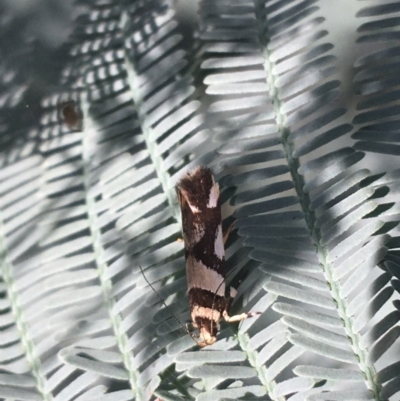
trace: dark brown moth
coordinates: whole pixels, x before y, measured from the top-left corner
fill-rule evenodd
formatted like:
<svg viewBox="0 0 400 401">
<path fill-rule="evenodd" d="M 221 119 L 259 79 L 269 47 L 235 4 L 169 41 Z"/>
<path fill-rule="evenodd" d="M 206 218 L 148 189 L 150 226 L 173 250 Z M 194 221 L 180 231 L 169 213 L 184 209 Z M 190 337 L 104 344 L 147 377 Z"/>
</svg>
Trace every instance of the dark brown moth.
<svg viewBox="0 0 400 401">
<path fill-rule="evenodd" d="M 229 317 L 228 310 L 231 302 L 236 293 L 234 289 L 230 288 L 230 296 L 225 296 L 225 252 L 224 245 L 225 241 L 222 231 L 222 224 L 219 188 L 210 169 L 200 165 L 183 177 L 176 187 L 177 196 L 181 209 L 183 233 L 185 248 L 186 269 L 191 317 L 193 326 L 199 330 L 199 346 L 203 347 L 215 343 L 219 329 L 219 322 L 223 318 L 228 322 L 236 322 L 255 315 L 255 312 L 245 313 Z"/>
</svg>

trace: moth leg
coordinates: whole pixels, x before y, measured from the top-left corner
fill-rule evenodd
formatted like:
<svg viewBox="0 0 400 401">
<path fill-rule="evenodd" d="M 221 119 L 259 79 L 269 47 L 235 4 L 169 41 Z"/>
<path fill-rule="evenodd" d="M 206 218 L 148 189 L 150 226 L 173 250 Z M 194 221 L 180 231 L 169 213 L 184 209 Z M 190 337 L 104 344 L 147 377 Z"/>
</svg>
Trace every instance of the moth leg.
<svg viewBox="0 0 400 401">
<path fill-rule="evenodd" d="M 250 317 L 252 317 L 256 315 L 261 314 L 261 312 L 253 312 L 238 314 L 240 315 L 229 316 L 227 311 L 224 311 L 222 315 L 226 322 L 238 322 Z"/>
<path fill-rule="evenodd" d="M 191 321 L 187 321 L 185 324 L 186 329 L 189 331 L 191 331 L 191 329 L 196 328 L 198 328 L 196 324 L 195 323 Z"/>
<path fill-rule="evenodd" d="M 223 241 L 224 245 L 225 245 L 233 228 L 234 228 L 235 221 L 233 222 L 232 222 L 223 236 Z"/>
<path fill-rule="evenodd" d="M 256 315 L 261 314 L 261 312 L 251 312 L 239 314 L 240 315 L 229 316 L 227 310 L 229 310 L 231 304 L 237 293 L 236 289 L 232 287 L 230 287 L 230 295 L 228 299 L 227 300 L 227 306 L 225 310 L 222 315 L 226 322 L 237 322 Z"/>
</svg>

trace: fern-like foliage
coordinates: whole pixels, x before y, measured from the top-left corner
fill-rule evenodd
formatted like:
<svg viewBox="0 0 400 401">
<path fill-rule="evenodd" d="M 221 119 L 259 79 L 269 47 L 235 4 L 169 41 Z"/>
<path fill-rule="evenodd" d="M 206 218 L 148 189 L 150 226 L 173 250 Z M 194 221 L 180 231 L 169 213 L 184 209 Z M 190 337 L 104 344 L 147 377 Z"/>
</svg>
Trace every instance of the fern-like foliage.
<svg viewBox="0 0 400 401">
<path fill-rule="evenodd" d="M 9 400 L 96 400 L 105 401 L 257 399 L 264 400 L 397 400 L 400 393 L 400 312 L 399 171 L 392 156 L 398 156 L 399 29 L 400 9 L 397 3 L 361 2 L 349 11 L 333 10 L 331 2 L 320 0 L 201 0 L 193 48 L 184 50 L 181 24 L 174 13 L 175 3 L 164 0 L 94 0 L 86 3 L 69 41 L 69 54 L 56 89 L 41 98 L 40 110 L 28 113 L 30 81 L 11 50 L 4 55 L 0 90 L 1 126 L 0 223 L 2 318 L 0 322 L 1 337 L 0 397 Z M 184 172 L 201 163 L 212 167 L 221 188 L 225 228 L 236 222 L 227 245 L 228 282 L 239 290 L 231 311 L 257 311 L 261 314 L 235 325 L 222 325 L 217 343 L 202 350 L 182 328 L 189 317 L 180 217 L 174 186 Z M 349 14 L 350 69 L 343 68 L 341 13 Z M 18 54 L 34 54 L 32 42 L 21 38 Z M 1 31 L 8 34 L 14 20 L 0 20 Z"/>
</svg>

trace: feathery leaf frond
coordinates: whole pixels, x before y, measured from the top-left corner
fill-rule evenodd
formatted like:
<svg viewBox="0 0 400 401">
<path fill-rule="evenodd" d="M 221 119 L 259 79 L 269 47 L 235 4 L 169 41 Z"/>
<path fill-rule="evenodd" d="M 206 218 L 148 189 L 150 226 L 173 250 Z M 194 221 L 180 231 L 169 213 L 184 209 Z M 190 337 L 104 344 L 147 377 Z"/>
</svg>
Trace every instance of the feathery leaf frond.
<svg viewBox="0 0 400 401">
<path fill-rule="evenodd" d="M 40 111 L 27 119 L 25 111 L 32 88 L 22 69 L 13 71 L 14 53 L 0 40 L 0 51 L 5 54 L 1 84 L 0 217 L 2 302 L 0 396 L 6 399 L 47 400 L 164 400 L 269 399 L 273 400 L 396 399 L 400 391 L 398 354 L 399 348 L 399 170 L 393 169 L 388 155 L 397 155 L 398 57 L 398 7 L 395 3 L 354 5 L 354 30 L 358 35 L 353 85 L 340 57 L 342 39 L 329 2 L 314 0 L 276 1 L 202 0 L 199 5 L 199 25 L 192 48 L 184 49 L 183 25 L 175 3 L 167 0 L 98 0 L 90 2 L 76 20 L 59 85 L 41 98 Z M 227 283 L 238 289 L 230 314 L 253 311 L 261 314 L 232 325 L 222 324 L 217 342 L 202 351 L 182 328 L 189 315 L 179 212 L 174 187 L 183 174 L 200 163 L 211 167 L 220 186 L 224 229 L 234 222 L 234 230 L 226 245 Z M 31 42 L 19 40 L 23 54 L 32 52 Z M 0 29 L 10 37 L 10 23 L 0 18 Z"/>
</svg>

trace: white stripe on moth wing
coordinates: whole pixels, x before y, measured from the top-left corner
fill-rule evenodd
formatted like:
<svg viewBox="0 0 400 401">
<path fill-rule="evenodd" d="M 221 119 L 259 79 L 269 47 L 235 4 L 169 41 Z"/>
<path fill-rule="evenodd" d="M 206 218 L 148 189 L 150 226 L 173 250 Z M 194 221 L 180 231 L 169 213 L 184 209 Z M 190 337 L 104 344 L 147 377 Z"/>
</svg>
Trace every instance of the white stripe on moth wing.
<svg viewBox="0 0 400 401">
<path fill-rule="evenodd" d="M 214 182 L 214 177 L 213 180 L 213 184 L 210 191 L 209 198 L 207 205 L 207 208 L 213 208 L 217 207 L 219 196 L 219 188 L 218 184 Z"/>
<path fill-rule="evenodd" d="M 186 268 L 188 285 L 189 289 L 194 288 L 198 288 L 209 291 L 215 293 L 220 296 L 225 297 L 225 286 L 224 277 L 220 274 L 214 270 L 207 268 L 202 262 L 195 259 L 192 255 L 188 255 L 186 262 Z"/>
<path fill-rule="evenodd" d="M 200 209 L 194 205 L 190 203 L 188 195 L 188 192 L 178 187 L 178 190 L 180 195 L 178 195 L 178 199 L 181 205 L 181 209 L 185 201 L 187 203 L 192 212 L 193 213 L 195 214 L 200 213 Z"/>
<path fill-rule="evenodd" d="M 200 209 L 188 202 L 188 204 L 192 212 L 193 213 L 195 214 L 200 213 Z"/>
<path fill-rule="evenodd" d="M 221 317 L 221 313 L 217 310 L 206 307 L 195 305 L 192 310 L 191 313 L 191 317 L 193 322 L 195 322 L 195 318 L 197 317 L 204 318 L 211 320 L 217 323 L 220 321 Z"/>
<path fill-rule="evenodd" d="M 225 252 L 223 239 L 222 228 L 221 224 L 217 227 L 214 245 L 214 250 L 217 257 L 221 260 L 223 260 L 225 256 Z"/>
</svg>

